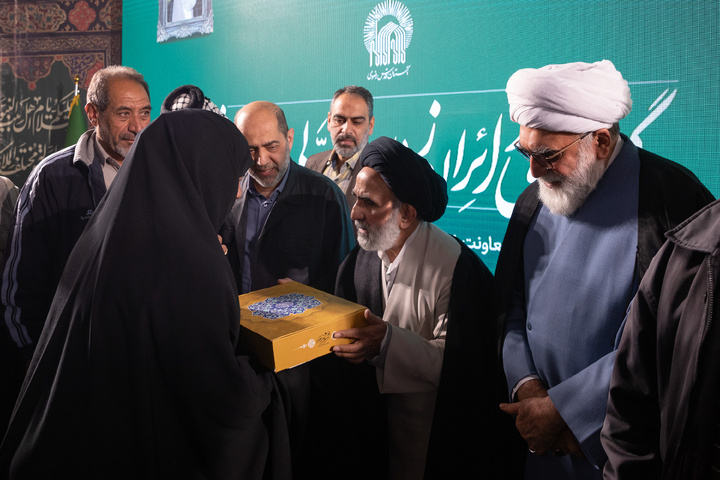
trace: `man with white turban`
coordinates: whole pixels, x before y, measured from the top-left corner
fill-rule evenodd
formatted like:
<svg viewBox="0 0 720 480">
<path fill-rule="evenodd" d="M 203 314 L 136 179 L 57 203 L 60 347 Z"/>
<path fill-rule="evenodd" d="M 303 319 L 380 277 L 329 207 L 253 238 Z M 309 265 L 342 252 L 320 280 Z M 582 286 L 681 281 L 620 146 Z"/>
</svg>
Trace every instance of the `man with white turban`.
<svg viewBox="0 0 720 480">
<path fill-rule="evenodd" d="M 520 70 L 510 77 L 507 88 L 511 119 L 521 125 L 516 149 L 530 161 L 530 173 L 538 179 L 520 195 L 510 220 L 496 269 L 499 320 L 505 333 L 502 346 L 502 358 L 512 403 L 500 405 L 504 411 L 516 416 L 516 427 L 528 444 L 526 478 L 600 478 L 606 458 L 600 440 L 614 358 L 627 308 L 652 258 L 664 241 L 664 233 L 712 200 L 712 195 L 690 171 L 675 163 L 634 146 L 627 136 L 620 134 L 618 122 L 628 114 L 632 104 L 627 83 L 609 60 L 589 64 L 580 62 Z"/>
</svg>

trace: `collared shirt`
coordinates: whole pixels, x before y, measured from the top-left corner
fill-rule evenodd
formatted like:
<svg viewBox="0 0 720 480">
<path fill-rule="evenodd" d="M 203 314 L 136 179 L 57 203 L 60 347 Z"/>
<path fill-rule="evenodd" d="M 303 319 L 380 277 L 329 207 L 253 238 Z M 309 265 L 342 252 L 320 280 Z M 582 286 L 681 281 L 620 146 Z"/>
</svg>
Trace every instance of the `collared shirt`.
<svg viewBox="0 0 720 480">
<path fill-rule="evenodd" d="M 247 216 L 244 257 L 242 277 L 242 293 L 246 293 L 252 291 L 251 261 L 253 249 L 262 230 L 278 197 L 284 188 L 287 181 L 289 169 L 289 167 L 283 178 L 277 187 L 268 198 L 257 192 L 252 178 L 249 179 L 245 207 Z"/>
<path fill-rule="evenodd" d="M 100 143 L 96 134 L 95 135 L 95 147 L 96 155 L 104 159 L 102 166 L 103 175 L 105 183 L 106 189 L 109 188 L 115 178 L 120 167 L 120 164 L 109 155 Z"/>
<path fill-rule="evenodd" d="M 334 148 L 322 172 L 326 176 L 332 180 L 345 194 L 347 190 L 354 168 L 357 163 L 362 150 L 359 151 L 340 165 L 339 170 L 337 166 L 339 158 Z"/>
<path fill-rule="evenodd" d="M 407 250 L 409 245 L 411 245 L 418 231 L 417 227 L 404 243 L 400 251 L 392 263 L 385 251 L 377 251 L 379 257 L 382 261 L 382 265 L 384 282 L 383 289 L 384 304 L 386 303 L 393 285 L 400 264 Z"/>
<path fill-rule="evenodd" d="M 385 307 L 396 278 L 399 266 L 404 257 L 409 245 L 411 245 L 419 230 L 417 227 L 414 232 L 408 237 L 395 259 L 391 262 L 385 251 L 378 251 L 377 253 L 382 262 L 383 280 L 383 307 Z M 375 357 L 368 359 L 368 363 L 377 367 L 384 368 L 384 364 L 388 346 L 392 335 L 392 327 L 388 322 L 385 336 L 381 342 L 380 353 Z"/>
</svg>

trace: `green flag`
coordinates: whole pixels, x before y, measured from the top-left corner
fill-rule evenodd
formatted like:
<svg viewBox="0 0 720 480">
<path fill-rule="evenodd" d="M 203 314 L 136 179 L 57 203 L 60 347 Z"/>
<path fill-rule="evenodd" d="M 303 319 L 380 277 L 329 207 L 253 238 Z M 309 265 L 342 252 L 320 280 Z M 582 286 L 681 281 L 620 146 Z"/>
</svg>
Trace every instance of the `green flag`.
<svg viewBox="0 0 720 480">
<path fill-rule="evenodd" d="M 86 121 L 82 110 L 79 105 L 80 101 L 80 97 L 77 93 L 73 99 L 70 106 L 70 111 L 68 119 L 68 127 L 65 142 L 65 147 L 76 144 L 79 138 L 87 129 Z"/>
</svg>

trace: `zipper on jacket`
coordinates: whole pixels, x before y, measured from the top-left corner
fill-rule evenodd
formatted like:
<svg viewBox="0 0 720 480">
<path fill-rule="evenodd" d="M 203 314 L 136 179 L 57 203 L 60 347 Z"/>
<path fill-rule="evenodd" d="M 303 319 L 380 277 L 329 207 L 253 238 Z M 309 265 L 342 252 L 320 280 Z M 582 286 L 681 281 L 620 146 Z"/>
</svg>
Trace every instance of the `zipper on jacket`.
<svg viewBox="0 0 720 480">
<path fill-rule="evenodd" d="M 712 261 L 713 257 L 711 253 L 707 258 L 708 274 L 708 286 L 706 294 L 708 303 L 707 312 L 707 318 L 701 340 L 697 352 L 695 369 L 691 385 L 692 389 L 686 403 L 683 407 L 683 415 L 684 421 L 682 431 L 674 450 L 673 462 L 676 461 L 682 444 L 684 440 L 688 428 L 689 412 L 689 408 L 695 395 L 696 384 L 700 367 L 700 355 L 706 341 L 707 335 L 711 327 L 714 302 L 713 265 Z"/>
</svg>

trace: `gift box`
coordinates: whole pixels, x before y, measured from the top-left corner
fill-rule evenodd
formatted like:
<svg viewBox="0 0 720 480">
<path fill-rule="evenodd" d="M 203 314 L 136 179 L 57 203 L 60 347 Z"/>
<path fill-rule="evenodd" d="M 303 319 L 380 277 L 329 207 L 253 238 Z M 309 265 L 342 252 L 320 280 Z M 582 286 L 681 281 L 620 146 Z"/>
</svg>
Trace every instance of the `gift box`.
<svg viewBox="0 0 720 480">
<path fill-rule="evenodd" d="M 331 352 L 332 346 L 350 343 L 354 340 L 345 338 L 334 339 L 332 334 L 336 331 L 366 325 L 364 314 L 365 307 L 297 282 L 291 282 L 247 293 L 239 296 L 241 311 L 240 325 L 242 337 L 263 364 L 276 372 L 299 365 Z"/>
</svg>

